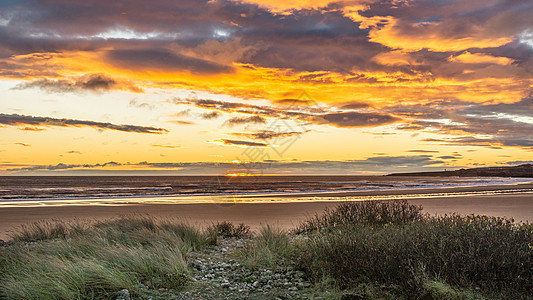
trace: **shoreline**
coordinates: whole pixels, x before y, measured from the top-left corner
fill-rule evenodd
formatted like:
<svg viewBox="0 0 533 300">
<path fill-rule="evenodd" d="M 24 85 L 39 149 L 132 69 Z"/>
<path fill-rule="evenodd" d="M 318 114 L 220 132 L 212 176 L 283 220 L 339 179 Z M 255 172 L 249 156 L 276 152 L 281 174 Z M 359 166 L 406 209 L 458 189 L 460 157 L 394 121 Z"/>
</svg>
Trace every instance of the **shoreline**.
<svg viewBox="0 0 533 300">
<path fill-rule="evenodd" d="M 0 200 L 0 208 L 21 207 L 81 206 L 118 206 L 164 204 L 210 204 L 217 203 L 221 204 L 244 203 L 269 203 L 273 202 L 280 203 L 331 201 L 347 200 L 352 201 L 377 200 L 391 200 L 401 198 L 409 199 L 455 197 L 459 196 L 466 197 L 490 195 L 511 195 L 521 193 L 531 193 L 533 198 L 533 182 L 526 183 L 515 183 L 511 184 L 441 187 L 374 190 L 350 191 L 326 191 L 291 193 L 247 194 L 243 194 L 183 195 L 170 195 L 106 197 L 52 198 L 20 199 L 12 200 L 8 199 Z"/>
<path fill-rule="evenodd" d="M 309 195 L 305 201 L 295 201 L 290 197 L 279 195 L 266 202 L 243 202 L 221 203 L 210 202 L 198 203 L 167 203 L 163 200 L 157 204 L 97 204 L 29 207 L 19 206 L 0 207 L 0 239 L 6 240 L 23 225 L 39 221 L 61 220 L 65 221 L 84 220 L 99 220 L 113 218 L 123 215 L 142 214 L 164 219 L 178 219 L 199 226 L 205 226 L 222 221 L 229 221 L 235 223 L 245 223 L 255 229 L 267 224 L 287 229 L 292 228 L 304 220 L 313 215 L 322 213 L 325 208 L 334 206 L 342 202 L 355 200 L 349 197 L 364 196 L 374 197 L 382 194 L 398 199 L 405 198 L 405 191 L 381 191 L 363 195 L 359 193 L 321 194 Z M 516 222 L 533 222 L 533 193 L 496 193 L 484 195 L 457 195 L 445 196 L 439 195 L 442 189 L 433 189 L 429 191 L 419 191 L 417 198 L 407 198 L 410 203 L 422 205 L 425 212 L 432 214 L 445 214 L 458 213 L 463 215 L 474 214 L 514 218 Z M 462 193 L 474 190 L 480 191 L 480 187 L 452 188 L 456 193 Z M 512 189 L 507 186 L 493 187 L 488 192 L 504 192 Z M 532 188 L 533 184 L 525 184 L 519 188 Z M 287 201 L 281 201 L 280 197 L 287 198 Z"/>
</svg>

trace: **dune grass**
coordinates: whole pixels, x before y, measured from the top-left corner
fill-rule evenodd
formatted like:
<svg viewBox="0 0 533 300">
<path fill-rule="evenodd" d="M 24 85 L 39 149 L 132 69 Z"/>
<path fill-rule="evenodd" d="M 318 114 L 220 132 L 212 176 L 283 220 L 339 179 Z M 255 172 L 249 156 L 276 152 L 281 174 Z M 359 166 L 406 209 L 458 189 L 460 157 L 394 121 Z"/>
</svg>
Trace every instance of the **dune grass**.
<svg viewBox="0 0 533 300">
<path fill-rule="evenodd" d="M 188 271 L 185 257 L 189 251 L 206 247 L 210 241 L 208 235 L 191 226 L 181 223 L 159 222 L 153 218 L 134 216 L 89 224 L 84 223 L 43 222 L 24 227 L 14 238 L 12 246 L 0 248 L 0 298 L 13 299 L 111 299 L 120 289 L 128 289 L 132 295 L 138 295 L 142 293 L 143 288 L 148 290 L 162 288 L 179 290 L 188 283 Z"/>
<path fill-rule="evenodd" d="M 290 253 L 292 244 L 290 242 L 288 232 L 280 228 L 267 225 L 260 229 L 258 233 L 254 237 L 253 241 L 245 245 L 238 254 L 246 266 L 251 269 L 255 269 L 262 267 L 275 268 L 275 267 L 283 264 L 285 259 Z"/>
</svg>

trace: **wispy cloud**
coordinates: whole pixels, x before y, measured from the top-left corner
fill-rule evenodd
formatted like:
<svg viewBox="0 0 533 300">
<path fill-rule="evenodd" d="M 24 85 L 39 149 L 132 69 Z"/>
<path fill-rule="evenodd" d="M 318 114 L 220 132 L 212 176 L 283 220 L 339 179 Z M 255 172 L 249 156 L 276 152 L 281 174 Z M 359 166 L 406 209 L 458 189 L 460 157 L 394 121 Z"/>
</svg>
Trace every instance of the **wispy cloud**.
<svg viewBox="0 0 533 300">
<path fill-rule="evenodd" d="M 400 119 L 396 117 L 389 115 L 381 113 L 352 112 L 344 112 L 340 113 L 329 113 L 320 117 L 325 121 L 326 124 L 332 125 L 338 127 L 368 127 L 379 126 L 393 123 L 399 121 Z"/>
<path fill-rule="evenodd" d="M 250 139 L 254 139 L 267 140 L 281 137 L 285 137 L 298 136 L 308 132 L 310 132 L 310 130 L 303 131 L 299 132 L 281 132 L 269 130 L 266 130 L 262 131 L 247 133 L 229 133 L 232 135 L 241 137 L 245 137 Z"/>
<path fill-rule="evenodd" d="M 387 113 L 366 110 L 367 105 L 357 104 L 351 103 L 347 105 L 352 109 L 356 108 L 363 109 L 367 111 L 359 111 L 333 112 L 334 107 L 320 107 L 304 105 L 295 105 L 288 107 L 281 107 L 262 105 L 255 105 L 246 103 L 228 102 L 206 99 L 179 99 L 175 98 L 172 102 L 179 105 L 191 105 L 200 108 L 228 114 L 233 113 L 244 114 L 248 116 L 239 117 L 233 117 L 225 121 L 223 125 L 230 126 L 249 123 L 266 123 L 266 118 L 291 119 L 295 119 L 301 122 L 322 125 L 329 125 L 337 127 L 374 127 L 389 124 L 400 121 L 400 118 L 394 116 Z M 298 104 L 307 103 L 307 101 L 302 101 Z M 294 101 L 290 98 L 289 101 Z"/>
<path fill-rule="evenodd" d="M 433 150 L 427 150 L 416 149 L 412 150 L 408 150 L 405 152 L 418 153 L 439 153 L 439 151 Z"/>
<path fill-rule="evenodd" d="M 442 134 L 447 136 L 442 138 L 427 138 L 422 141 L 453 145 L 477 146 L 486 147 L 505 146 L 514 147 L 533 148 L 533 120 L 530 115 L 533 108 L 533 97 L 526 97 L 514 103 L 504 104 L 473 103 L 461 101 L 441 101 L 415 105 L 396 105 L 385 110 L 400 115 L 404 118 L 411 120 L 408 125 L 404 124 L 396 127 L 401 130 L 415 130 L 419 132 L 423 131 Z"/>
<path fill-rule="evenodd" d="M 250 147 L 268 147 L 269 145 L 265 143 L 246 141 L 239 140 L 221 139 L 217 139 L 219 140 L 207 141 L 207 142 L 230 146 Z"/>
<path fill-rule="evenodd" d="M 219 118 L 217 117 L 221 116 L 221 113 L 216 111 L 213 111 L 211 112 L 202 113 L 201 115 L 201 118 L 205 120 L 209 120 Z"/>
<path fill-rule="evenodd" d="M 177 120 L 170 120 L 167 122 L 179 125 L 195 125 L 196 123 L 191 121 Z"/>
<path fill-rule="evenodd" d="M 262 124 L 266 123 L 266 119 L 260 116 L 256 115 L 252 116 L 246 117 L 233 117 L 225 121 L 223 125 L 228 126 L 232 126 L 246 124 Z"/>
<path fill-rule="evenodd" d="M 182 146 L 178 145 L 167 145 L 155 144 L 151 146 L 153 147 L 166 148 L 173 149 L 182 148 Z"/>
</svg>

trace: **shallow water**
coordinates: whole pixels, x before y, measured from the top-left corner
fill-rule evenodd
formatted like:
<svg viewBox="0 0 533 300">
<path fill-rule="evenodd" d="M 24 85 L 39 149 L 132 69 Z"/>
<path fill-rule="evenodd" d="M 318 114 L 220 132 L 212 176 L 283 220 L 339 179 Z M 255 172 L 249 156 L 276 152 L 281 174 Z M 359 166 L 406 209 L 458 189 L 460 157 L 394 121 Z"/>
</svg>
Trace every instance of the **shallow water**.
<svg viewBox="0 0 533 300">
<path fill-rule="evenodd" d="M 428 188 L 466 187 L 473 186 L 506 185 L 530 182 L 531 179 L 518 178 L 458 177 L 397 177 L 375 176 L 259 176 L 239 177 L 217 176 L 35 176 L 29 177 L 8 176 L 0 178 L 0 204 L 5 205 L 25 205 L 38 202 L 42 205 L 51 205 L 73 201 L 89 204 L 96 202 L 103 203 L 152 203 L 201 202 L 217 200 L 221 202 L 230 201 L 247 196 L 282 195 L 293 195 L 309 193 L 319 193 L 398 190 L 412 190 Z M 254 201 L 284 201 L 278 197 Z M 524 192 L 517 189 L 515 192 Z"/>
</svg>

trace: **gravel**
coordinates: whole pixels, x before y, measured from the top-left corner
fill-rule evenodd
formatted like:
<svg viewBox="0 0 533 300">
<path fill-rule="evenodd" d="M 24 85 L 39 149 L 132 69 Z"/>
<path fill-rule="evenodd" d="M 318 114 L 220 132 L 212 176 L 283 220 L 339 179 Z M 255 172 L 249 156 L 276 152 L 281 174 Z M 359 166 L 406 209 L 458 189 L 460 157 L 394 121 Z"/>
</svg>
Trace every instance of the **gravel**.
<svg viewBox="0 0 533 300">
<path fill-rule="evenodd" d="M 221 238 L 218 245 L 201 252 L 193 252 L 190 257 L 192 283 L 183 291 L 174 293 L 169 299 L 310 299 L 306 291 L 311 285 L 305 278 L 305 274 L 289 267 L 277 267 L 273 269 L 264 268 L 250 269 L 235 259 L 234 252 L 245 245 L 249 240 L 245 238 Z"/>
</svg>

